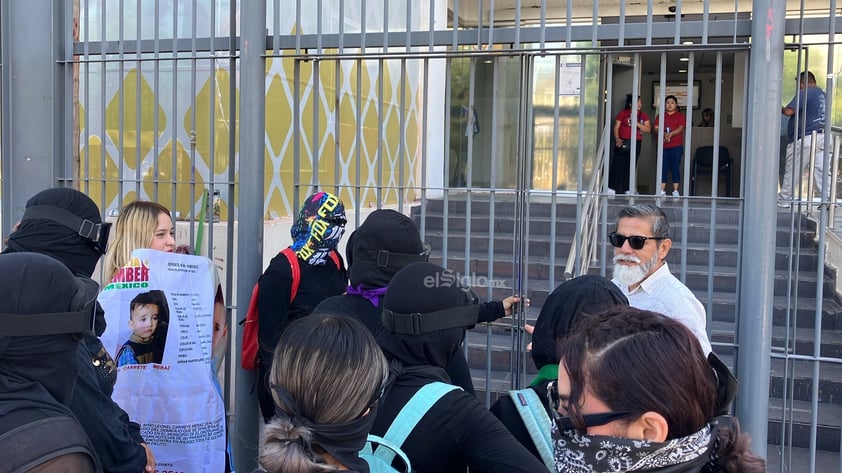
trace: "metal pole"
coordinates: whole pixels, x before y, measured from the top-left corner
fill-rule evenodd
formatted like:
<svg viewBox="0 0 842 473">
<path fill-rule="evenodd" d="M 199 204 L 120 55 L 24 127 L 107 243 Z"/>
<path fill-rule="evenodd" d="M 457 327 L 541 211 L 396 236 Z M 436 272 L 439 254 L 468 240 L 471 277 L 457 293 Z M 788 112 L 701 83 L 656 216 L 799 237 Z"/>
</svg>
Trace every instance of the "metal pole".
<svg viewBox="0 0 842 473">
<path fill-rule="evenodd" d="M 240 155 L 248 158 L 239 160 L 240 180 L 238 188 L 237 265 L 236 320 L 243 317 L 251 296 L 251 291 L 262 271 L 262 263 L 264 224 L 263 213 L 264 187 L 265 121 L 265 55 L 267 38 L 266 25 L 266 2 L 253 2 L 249 8 L 242 9 L 240 13 L 241 48 L 240 75 Z M 257 400 L 252 391 L 255 373 L 240 368 L 240 352 L 244 326 L 238 324 L 234 348 L 236 371 L 235 392 L 236 409 L 231 437 L 236 471 L 251 471 L 256 467 L 259 417 L 257 410 Z"/>
<path fill-rule="evenodd" d="M 769 398 L 771 338 L 773 307 L 775 262 L 777 167 L 768 165 L 764 157 L 778 156 L 780 143 L 778 135 L 783 66 L 784 24 L 785 11 L 773 0 L 753 0 L 752 37 L 757 39 L 751 48 L 748 95 L 747 126 L 745 130 L 747 140 L 744 179 L 745 211 L 743 215 L 743 234 L 740 267 L 754 269 L 743 273 L 740 280 L 737 373 L 742 383 L 736 405 L 736 413 L 740 418 L 743 430 L 751 436 L 755 452 L 765 458 L 767 441 L 768 402 L 757 402 Z"/>
<path fill-rule="evenodd" d="M 65 131 L 70 124 L 65 124 L 66 113 L 65 83 L 71 78 L 64 73 L 67 67 L 59 63 L 65 59 L 64 51 L 70 31 L 65 31 L 66 15 L 72 15 L 72 4 L 55 0 L 36 0 L 29 2 L 0 1 L 0 69 L 2 80 L 2 134 L 0 141 L 2 145 L 2 237 L 8 236 L 14 223 L 22 217 L 26 202 L 31 196 L 44 189 L 56 186 L 58 175 L 64 174 L 63 163 L 71 150 L 65 149 L 66 139 Z"/>
</svg>

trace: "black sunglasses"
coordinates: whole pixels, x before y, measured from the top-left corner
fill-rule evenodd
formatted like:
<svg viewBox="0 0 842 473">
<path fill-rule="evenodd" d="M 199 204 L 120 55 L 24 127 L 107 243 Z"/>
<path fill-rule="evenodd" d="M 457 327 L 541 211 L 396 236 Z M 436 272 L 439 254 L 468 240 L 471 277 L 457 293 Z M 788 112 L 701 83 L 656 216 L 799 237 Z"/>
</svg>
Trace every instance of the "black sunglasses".
<svg viewBox="0 0 842 473">
<path fill-rule="evenodd" d="M 628 241 L 631 248 L 635 250 L 639 250 L 643 248 L 647 240 L 659 241 L 665 239 L 662 237 L 627 236 L 622 235 L 612 231 L 608 236 L 611 245 L 617 248 L 621 248 L 626 241 Z"/>
<path fill-rule="evenodd" d="M 633 413 L 629 411 L 622 411 L 588 414 L 581 415 L 582 421 L 582 426 L 574 425 L 572 417 L 563 416 L 558 412 L 559 404 L 559 399 L 556 380 L 548 384 L 547 389 L 548 398 L 555 422 L 560 432 L 571 430 L 577 430 L 584 433 L 587 428 L 601 426 L 609 423 L 613 421 L 632 417 Z"/>
</svg>

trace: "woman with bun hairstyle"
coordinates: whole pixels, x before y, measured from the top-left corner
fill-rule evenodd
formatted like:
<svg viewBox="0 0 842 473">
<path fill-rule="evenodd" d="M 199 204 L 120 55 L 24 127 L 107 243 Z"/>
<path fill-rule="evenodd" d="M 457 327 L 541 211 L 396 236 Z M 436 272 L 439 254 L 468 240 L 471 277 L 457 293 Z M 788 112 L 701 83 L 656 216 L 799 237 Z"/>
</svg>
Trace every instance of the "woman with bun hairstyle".
<svg viewBox="0 0 842 473">
<path fill-rule="evenodd" d="M 259 456 L 259 464 L 267 473 L 312 473 L 342 470 L 369 472 L 368 464 L 357 455 L 363 448 L 376 415 L 378 401 L 383 392 L 388 375 L 388 367 L 385 357 L 367 328 L 360 322 L 352 318 L 328 314 L 316 314 L 292 321 L 281 336 L 275 352 L 269 379 L 277 414 L 265 427 L 262 446 Z"/>
<path fill-rule="evenodd" d="M 757 473 L 765 471 L 764 461 L 750 451 L 750 438 L 740 432 L 737 418 L 727 415 L 736 387 L 728 383 L 728 371 L 713 355 L 706 358 L 696 337 L 681 323 L 660 314 L 629 307 L 618 307 L 579 322 L 577 330 L 562 342 L 559 352 L 561 360 L 557 384 L 549 385 L 549 397 L 557 411 L 553 433 L 556 472 L 599 472 L 630 471 L 668 473 L 698 472 Z"/>
</svg>

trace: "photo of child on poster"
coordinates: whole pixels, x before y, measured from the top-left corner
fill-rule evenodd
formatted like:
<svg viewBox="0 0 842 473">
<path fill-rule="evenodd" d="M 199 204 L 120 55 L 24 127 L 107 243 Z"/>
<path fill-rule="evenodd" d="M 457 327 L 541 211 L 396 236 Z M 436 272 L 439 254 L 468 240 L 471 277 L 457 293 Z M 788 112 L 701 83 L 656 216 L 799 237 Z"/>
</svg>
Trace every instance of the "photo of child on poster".
<svg viewBox="0 0 842 473">
<path fill-rule="evenodd" d="M 129 338 L 118 351 L 116 361 L 118 367 L 130 364 L 162 363 L 169 319 L 169 309 L 164 292 L 160 290 L 154 290 L 138 294 L 131 300 L 129 327 L 132 333 Z"/>
</svg>

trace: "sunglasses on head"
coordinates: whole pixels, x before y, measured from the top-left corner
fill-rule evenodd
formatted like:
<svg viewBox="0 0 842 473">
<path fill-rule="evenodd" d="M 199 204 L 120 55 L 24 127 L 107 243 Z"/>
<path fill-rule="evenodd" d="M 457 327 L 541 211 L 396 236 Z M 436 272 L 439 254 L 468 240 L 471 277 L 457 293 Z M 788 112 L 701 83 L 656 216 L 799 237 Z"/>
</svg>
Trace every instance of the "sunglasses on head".
<svg viewBox="0 0 842 473">
<path fill-rule="evenodd" d="M 574 421 L 571 417 L 563 416 L 558 412 L 559 404 L 559 397 L 557 387 L 557 381 L 553 381 L 547 385 L 547 394 L 553 416 L 560 432 L 575 430 L 585 433 L 588 428 L 601 426 L 617 420 L 633 417 L 633 413 L 629 411 L 622 411 L 588 414 L 581 415 L 582 425 L 574 425 Z"/>
<path fill-rule="evenodd" d="M 627 236 L 612 232 L 607 235 L 612 246 L 620 249 L 627 240 L 630 247 L 635 250 L 639 250 L 643 248 L 647 240 L 659 241 L 664 239 L 664 237 Z"/>
</svg>

